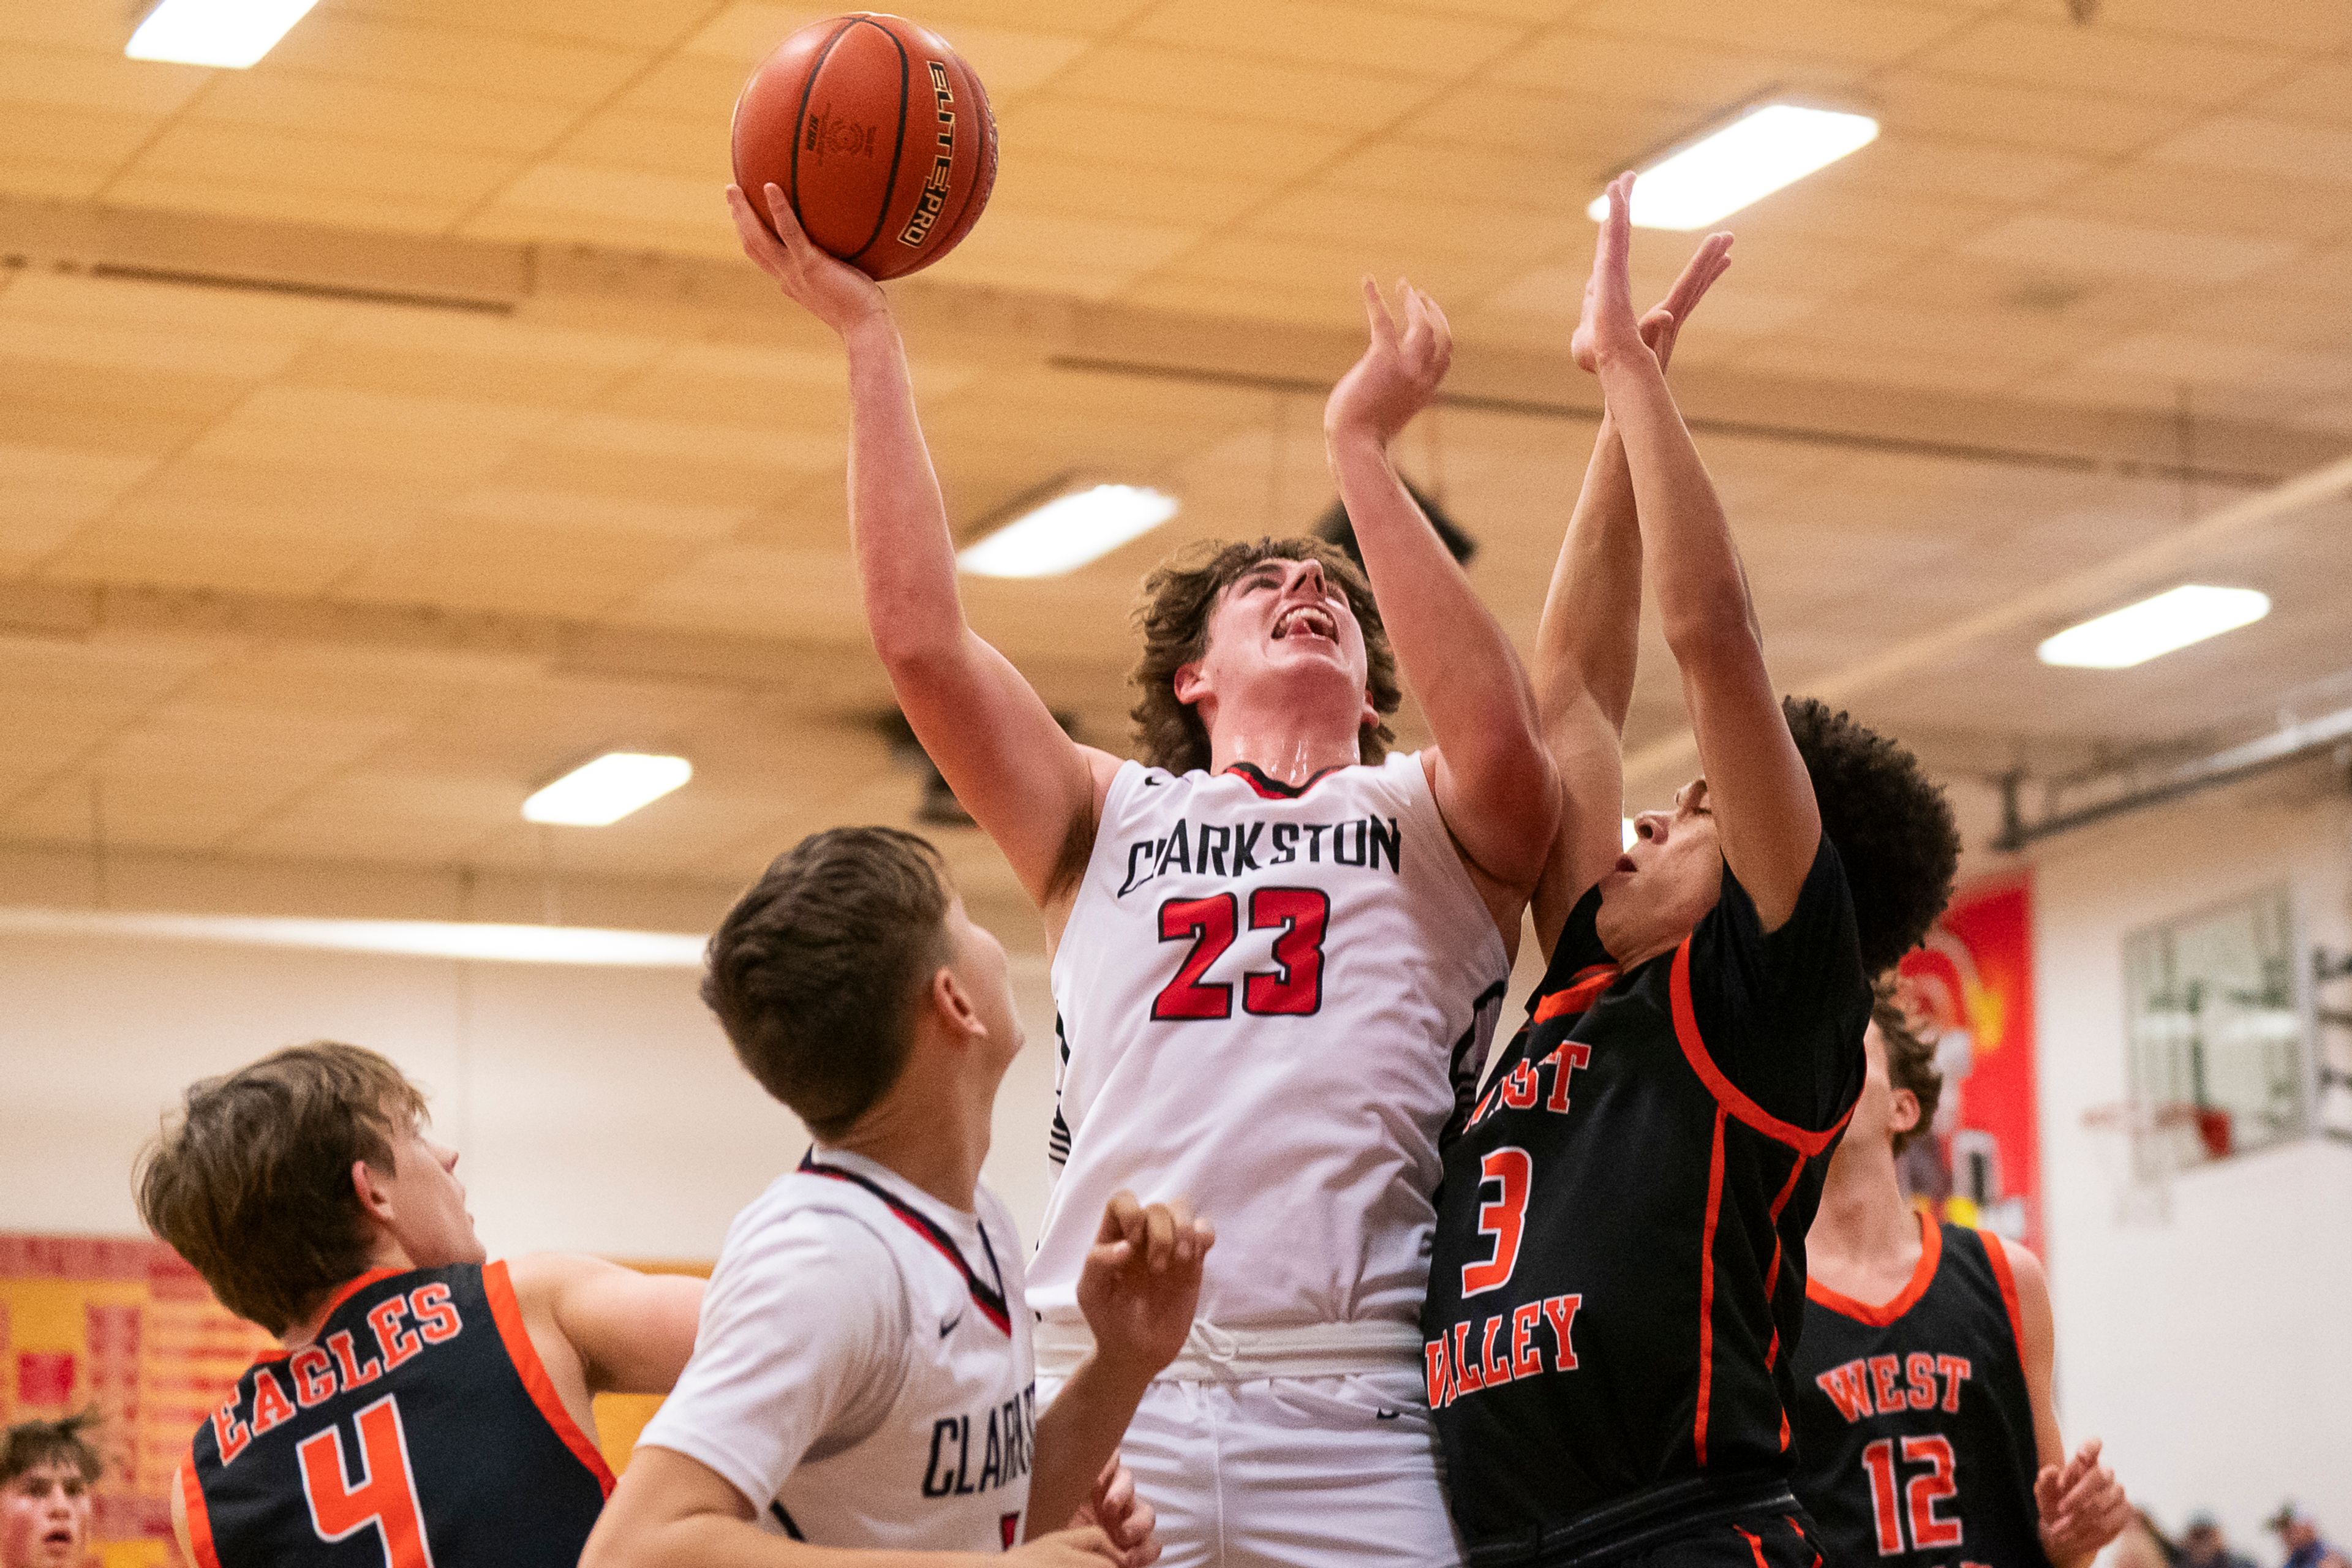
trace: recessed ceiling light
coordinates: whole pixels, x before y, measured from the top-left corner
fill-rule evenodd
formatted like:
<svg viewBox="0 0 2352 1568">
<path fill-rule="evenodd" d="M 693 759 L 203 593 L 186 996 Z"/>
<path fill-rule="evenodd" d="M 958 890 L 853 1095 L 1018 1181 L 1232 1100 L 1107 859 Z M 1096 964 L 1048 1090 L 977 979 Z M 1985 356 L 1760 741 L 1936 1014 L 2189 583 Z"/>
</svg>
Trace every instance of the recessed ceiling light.
<svg viewBox="0 0 2352 1568">
<path fill-rule="evenodd" d="M 2268 595 L 2252 589 L 2185 584 L 2059 632 L 2039 644 L 2038 656 L 2046 665 L 2121 669 L 2262 619 L 2271 609 Z"/>
<path fill-rule="evenodd" d="M 248 68 L 264 57 L 314 5 L 317 0 L 163 0 L 134 32 L 124 50 L 128 58 L 236 68 Z"/>
<path fill-rule="evenodd" d="M 606 753 L 571 772 L 530 796 L 523 805 L 524 819 L 537 823 L 593 826 L 607 826 L 683 785 L 692 776 L 691 763 L 680 757 L 624 752 Z"/>
<path fill-rule="evenodd" d="M 1026 513 L 958 553 L 959 567 L 971 574 L 994 577 L 1037 577 L 1065 574 L 1117 549 L 1171 519 L 1180 508 L 1176 500 L 1155 489 L 1119 484 L 1100 484 L 1063 495 Z"/>
<path fill-rule="evenodd" d="M 1685 231 L 1701 228 L 1851 153 L 1876 138 L 1878 123 L 1869 116 L 1774 102 L 1755 108 L 1723 128 L 1638 172 L 1631 197 L 1631 221 L 1635 226 Z M 1588 215 L 1597 222 L 1607 216 L 1605 194 L 1588 205 Z"/>
</svg>

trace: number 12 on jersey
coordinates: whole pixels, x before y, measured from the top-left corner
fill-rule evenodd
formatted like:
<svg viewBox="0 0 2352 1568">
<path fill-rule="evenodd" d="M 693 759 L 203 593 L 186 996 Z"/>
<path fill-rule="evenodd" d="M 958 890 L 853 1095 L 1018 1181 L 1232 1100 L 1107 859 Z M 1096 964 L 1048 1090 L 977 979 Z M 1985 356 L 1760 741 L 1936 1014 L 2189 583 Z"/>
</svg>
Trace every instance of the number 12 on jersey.
<svg viewBox="0 0 2352 1568">
<path fill-rule="evenodd" d="M 341 1542 L 371 1526 L 378 1531 L 386 1568 L 432 1568 L 433 1560 L 395 1398 L 388 1395 L 358 1412 L 356 1419 L 362 1470 L 356 1483 L 348 1472 L 338 1431 L 332 1427 L 304 1438 L 297 1447 L 304 1494 L 317 1535 L 326 1542 Z"/>
<path fill-rule="evenodd" d="M 1872 1441 L 1864 1451 L 1863 1461 L 1873 1500 L 1879 1556 L 1893 1556 L 1905 1552 L 1905 1515 L 1907 1510 L 1911 1551 L 1927 1551 L 1961 1545 L 1964 1532 L 1960 1521 L 1938 1516 L 1936 1505 L 1957 1496 L 1953 1452 L 1949 1440 L 1942 1435 L 1904 1436 L 1900 1440 L 1901 1458 L 1906 1464 L 1927 1464 L 1928 1471 L 1912 1477 L 1897 1492 L 1895 1437 Z"/>
<path fill-rule="evenodd" d="M 1329 912 L 1328 897 L 1318 889 L 1261 886 L 1249 894 L 1249 930 L 1280 930 L 1272 948 L 1273 970 L 1246 972 L 1242 977 L 1243 1010 L 1253 1016 L 1312 1016 L 1321 1006 L 1325 939 Z M 1240 931 L 1238 900 L 1232 891 L 1198 899 L 1171 899 L 1160 904 L 1158 931 L 1162 942 L 1190 941 L 1192 944 L 1174 976 L 1154 1000 L 1151 1016 L 1157 1021 L 1217 1020 L 1232 1016 L 1234 985 L 1202 978 L 1234 943 Z"/>
</svg>

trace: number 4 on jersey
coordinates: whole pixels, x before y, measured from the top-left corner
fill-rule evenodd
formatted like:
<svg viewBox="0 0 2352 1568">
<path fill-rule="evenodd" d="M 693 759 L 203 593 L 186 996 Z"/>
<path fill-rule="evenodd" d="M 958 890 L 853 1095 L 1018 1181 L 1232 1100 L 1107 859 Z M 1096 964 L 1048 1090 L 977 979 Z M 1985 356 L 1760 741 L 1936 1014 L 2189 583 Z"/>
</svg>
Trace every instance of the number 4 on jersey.
<svg viewBox="0 0 2352 1568">
<path fill-rule="evenodd" d="M 1322 998 L 1323 948 L 1329 910 L 1328 895 L 1316 889 L 1264 887 L 1250 893 L 1250 930 L 1280 930 L 1271 950 L 1276 970 L 1247 972 L 1243 977 L 1243 1006 L 1252 1016 L 1310 1016 L 1319 1011 Z M 1167 900 L 1159 909 L 1160 939 L 1164 942 L 1190 940 L 1192 945 L 1175 975 L 1154 1000 L 1151 1016 L 1158 1021 L 1215 1020 L 1232 1016 L 1232 984 L 1204 982 L 1202 977 L 1234 943 L 1239 931 L 1236 897 L 1228 891 L 1201 899 Z"/>
<path fill-rule="evenodd" d="M 332 1427 L 306 1437 L 297 1447 L 304 1490 L 315 1531 L 322 1542 L 339 1542 L 373 1525 L 379 1533 L 385 1568 L 432 1568 L 433 1560 L 405 1446 L 404 1432 L 394 1397 L 388 1395 L 359 1411 L 355 1421 L 360 1439 L 362 1475 L 354 1483 L 346 1466 L 338 1432 Z"/>
</svg>

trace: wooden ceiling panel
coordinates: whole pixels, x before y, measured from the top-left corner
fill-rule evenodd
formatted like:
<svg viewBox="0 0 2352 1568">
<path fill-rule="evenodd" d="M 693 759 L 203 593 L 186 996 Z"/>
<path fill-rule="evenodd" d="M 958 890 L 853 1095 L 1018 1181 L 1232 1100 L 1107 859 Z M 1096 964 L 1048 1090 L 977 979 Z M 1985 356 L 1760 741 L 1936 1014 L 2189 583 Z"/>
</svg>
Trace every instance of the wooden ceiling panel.
<svg viewBox="0 0 2352 1568">
<path fill-rule="evenodd" d="M 525 98 L 585 109 L 605 100 L 652 60 L 651 51 L 454 26 L 448 24 L 392 21 L 328 7 L 312 13 L 284 37 L 259 68 L 316 73 L 464 95 Z"/>
<path fill-rule="evenodd" d="M 2299 248 L 2292 242 L 2212 230 L 2187 231 L 2069 216 L 2032 214 L 2020 216 L 1974 237 L 1963 247 L 1969 255 L 1994 261 L 2041 268 L 2053 273 L 2076 272 L 2179 284 L 2222 284 L 2234 282 L 2293 258 Z"/>
<path fill-rule="evenodd" d="M 189 175 L 135 171 L 116 174 L 100 193 L 107 202 L 162 211 L 195 211 L 271 222 L 344 227 L 360 231 L 425 236 L 445 233 L 467 207 L 464 201 L 429 195 L 408 200 L 394 200 L 383 195 L 277 184 L 264 172 L 247 183 L 196 178 Z"/>
<path fill-rule="evenodd" d="M 2258 199 L 2275 199 L 2274 180 L 2282 179 L 2342 186 L 2352 185 L 2352 132 L 2285 121 L 2231 115 L 2204 120 L 2151 149 L 2148 156 L 2159 163 L 2183 164 L 2265 177 L 2257 192 Z M 2325 193 L 2312 189 L 2310 195 L 2325 200 Z M 2343 84 L 2352 89 L 2352 77 Z"/>
<path fill-rule="evenodd" d="M 1162 226 L 1172 216 L 1204 228 L 1220 226 L 1270 198 L 1277 187 L 1160 168 L 1139 168 L 1118 162 L 1032 156 L 1003 171 L 991 197 L 986 222 L 992 226 L 1006 213 L 1033 213 Z"/>
<path fill-rule="evenodd" d="M 1774 13 L 1769 34 L 1776 51 L 1855 65 L 1875 66 L 1901 59 L 1956 32 L 1968 19 L 1968 14 L 1929 5 L 1871 4 L 1864 0 L 1807 0 L 1804 5 L 1781 7 Z M 1751 45 L 1759 34 L 1756 10 L 1738 0 L 1685 0 L 1668 8 L 1634 0 L 1602 0 L 1574 16 L 1577 27 L 1598 32 L 1661 37 L 1736 49 Z"/>
<path fill-rule="evenodd" d="M 1001 156 L 1007 164 L 1032 153 L 1046 158 L 1066 157 L 1078 150 L 1114 149 L 1119 162 L 1225 178 L 1236 173 L 1252 184 L 1280 181 L 1301 175 L 1339 152 L 1349 140 L 1342 132 L 1300 125 L 1158 109 L 1133 108 L 1050 93 L 1036 94 L 1010 108 L 1000 119 Z M 987 232 L 985 220 L 973 232 L 974 240 Z"/>
<path fill-rule="evenodd" d="M 583 42 L 632 50 L 656 50 L 677 43 L 698 17 L 715 8 L 715 0 L 688 0 L 682 4 L 650 4 L 646 0 L 503 0 L 488 11 L 475 0 L 338 0 L 337 11 L 425 26 L 471 30 L 489 23 L 497 32 L 530 35 L 563 43 Z"/>
<path fill-rule="evenodd" d="M 549 150 L 549 160 L 557 166 L 607 167 L 648 172 L 701 184 L 708 190 L 721 190 L 731 178 L 729 141 L 722 135 L 715 135 L 709 119 L 640 113 L 629 110 L 605 110 L 589 117 L 576 131 Z"/>
<path fill-rule="evenodd" d="M 517 157 L 541 153 L 572 123 L 576 111 L 563 104 L 535 99 L 435 90 L 281 70 L 217 72 L 208 90 L 188 109 L 187 120 L 196 123 L 215 122 L 269 129 L 305 137 L 331 126 L 342 139 L 429 147 L 448 147 Z"/>
<path fill-rule="evenodd" d="M 1564 26 L 1526 41 L 1492 64 L 1486 73 L 1495 80 L 1570 95 L 1587 101 L 1634 101 L 1674 106 L 1685 111 L 1694 128 L 1772 86 L 1842 85 L 1850 79 L 1847 68 L 1771 50 L 1766 41 L 1752 34 L 1727 48 L 1712 48 L 1686 38 L 1645 32 L 1621 35 Z"/>
<path fill-rule="evenodd" d="M 120 43 L 113 48 L 90 51 L 12 45 L 0 48 L 0 100 L 46 105 L 73 110 L 158 119 L 175 113 L 205 87 L 212 73 L 201 68 L 127 59 L 120 53 Z"/>
<path fill-rule="evenodd" d="M 2287 73 L 2294 57 L 2281 50 L 2226 45 L 2206 38 L 2193 39 L 2002 16 L 1988 18 L 1910 62 L 1927 70 L 2079 95 L 2130 97 L 2201 107 L 2225 106 Z"/>
<path fill-rule="evenodd" d="M 496 527 L 467 521 L 426 523 L 335 584 L 338 596 L 364 601 L 440 605 L 467 609 L 574 617 L 599 616 L 698 553 L 701 544 L 674 529 L 614 528 L 596 521 L 528 522 L 508 519 Z"/>
<path fill-rule="evenodd" d="M 2352 170 L 2336 181 L 2322 182 L 2245 170 L 2225 170 L 2143 161 L 2075 183 L 2047 204 L 2053 211 L 2153 227 L 2181 227 L 2192 222 L 2196 229 L 2236 238 L 2272 238 L 2297 242 L 2326 242 L 2352 234 Z"/>
<path fill-rule="evenodd" d="M 2340 58 L 2309 62 L 2273 82 L 2238 106 L 2241 112 L 2305 123 L 2352 127 L 2352 62 Z"/>
<path fill-rule="evenodd" d="M 1360 133 L 1385 125 L 1425 96 L 1429 89 L 1423 79 L 1391 72 L 1304 67 L 1238 56 L 1212 48 L 1188 48 L 1121 39 L 1102 43 L 1064 68 L 1052 81 L 1055 94 L 1189 117 L 1208 109 L 1224 114 Z M 1247 169 L 1234 169 L 1230 174 L 1246 178 Z M 1095 149 L 1118 155 L 1121 149 Z"/>
<path fill-rule="evenodd" d="M 2201 0 L 2137 0 L 2116 21 L 2134 31 L 2159 32 L 2195 39 L 2242 43 L 2296 52 L 2341 47 L 2352 39 L 2352 12 L 2342 7 L 2313 6 L 2301 0 L 2232 0 L 2231 4 L 2216 5 Z"/>
<path fill-rule="evenodd" d="M 1142 40 L 1316 65 L 1326 64 L 1429 77 L 1447 77 L 1474 69 L 1503 54 L 1525 31 L 1512 24 L 1343 5 L 1330 0 L 1163 0 L 1129 30 L 1129 36 Z"/>
<path fill-rule="evenodd" d="M 10 163 L 37 165 L 98 166 L 111 171 L 131 156 L 157 131 L 161 116 L 111 112 L 0 97 L 0 145 Z"/>
<path fill-rule="evenodd" d="M 1133 280 L 1193 246 L 1202 230 L 1175 226 L 1111 221 L 1016 211 L 992 215 L 961 245 L 956 258 L 960 272 L 982 281 L 1041 289 L 1055 289 L 1095 299 L 1110 298 Z"/>
<path fill-rule="evenodd" d="M 1868 104 L 1887 128 L 1965 140 L 1979 139 L 2041 152 L 2102 159 L 2126 155 L 2166 136 L 2196 118 L 2194 104 L 2162 100 L 2108 97 L 2056 87 L 2001 82 L 1904 68 L 1874 76 L 1869 83 Z"/>
<path fill-rule="evenodd" d="M 1982 140 L 1958 140 L 1904 130 L 1889 130 L 1837 169 L 1841 183 L 1905 195 L 1924 203 L 1951 198 L 1969 203 L 2012 207 L 2036 202 L 2091 173 L 2097 166 L 2092 159 L 2069 153 L 2039 151 Z"/>
</svg>

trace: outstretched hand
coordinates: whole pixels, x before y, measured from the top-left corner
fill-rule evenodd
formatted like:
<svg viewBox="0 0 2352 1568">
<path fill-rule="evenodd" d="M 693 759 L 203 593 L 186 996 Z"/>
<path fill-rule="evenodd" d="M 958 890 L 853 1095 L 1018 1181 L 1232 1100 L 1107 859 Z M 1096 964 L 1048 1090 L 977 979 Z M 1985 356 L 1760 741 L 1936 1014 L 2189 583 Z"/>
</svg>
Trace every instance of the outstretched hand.
<svg viewBox="0 0 2352 1568">
<path fill-rule="evenodd" d="M 753 207 L 750 197 L 737 185 L 727 186 L 727 199 L 746 256 L 780 284 L 786 294 L 841 335 L 868 319 L 887 313 L 887 301 L 878 283 L 818 247 L 807 237 L 780 186 L 769 182 L 762 191 L 772 230 Z"/>
<path fill-rule="evenodd" d="M 2112 1470 L 2098 1462 L 2103 1444 L 2096 1438 L 2085 1442 L 2063 1466 L 2042 1466 L 2033 1484 L 2040 1531 L 2046 1556 L 2059 1565 L 2084 1563 L 2121 1533 L 2132 1518 L 2131 1503 Z"/>
<path fill-rule="evenodd" d="M 1664 300 L 1640 318 L 1639 335 L 1654 354 L 1663 372 L 1669 363 L 1681 328 L 1706 292 L 1729 267 L 1733 236 L 1726 231 L 1709 235 L 1686 264 Z"/>
<path fill-rule="evenodd" d="M 1370 338 L 1365 353 L 1332 390 L 1325 413 L 1326 435 L 1366 434 L 1384 447 L 1433 398 L 1450 366 L 1452 345 L 1449 323 L 1433 299 L 1400 279 L 1399 290 L 1405 321 L 1402 331 L 1391 316 L 1376 282 L 1367 275 L 1362 284 Z"/>
<path fill-rule="evenodd" d="M 1214 1241 L 1213 1228 L 1206 1219 L 1195 1219 L 1184 1200 L 1145 1205 L 1122 1189 L 1108 1203 L 1096 1243 L 1089 1252 L 1077 1286 L 1077 1302 L 1096 1342 L 1096 1355 L 1146 1379 L 1162 1370 L 1183 1347 L 1196 1311 L 1204 1258 Z"/>
</svg>

